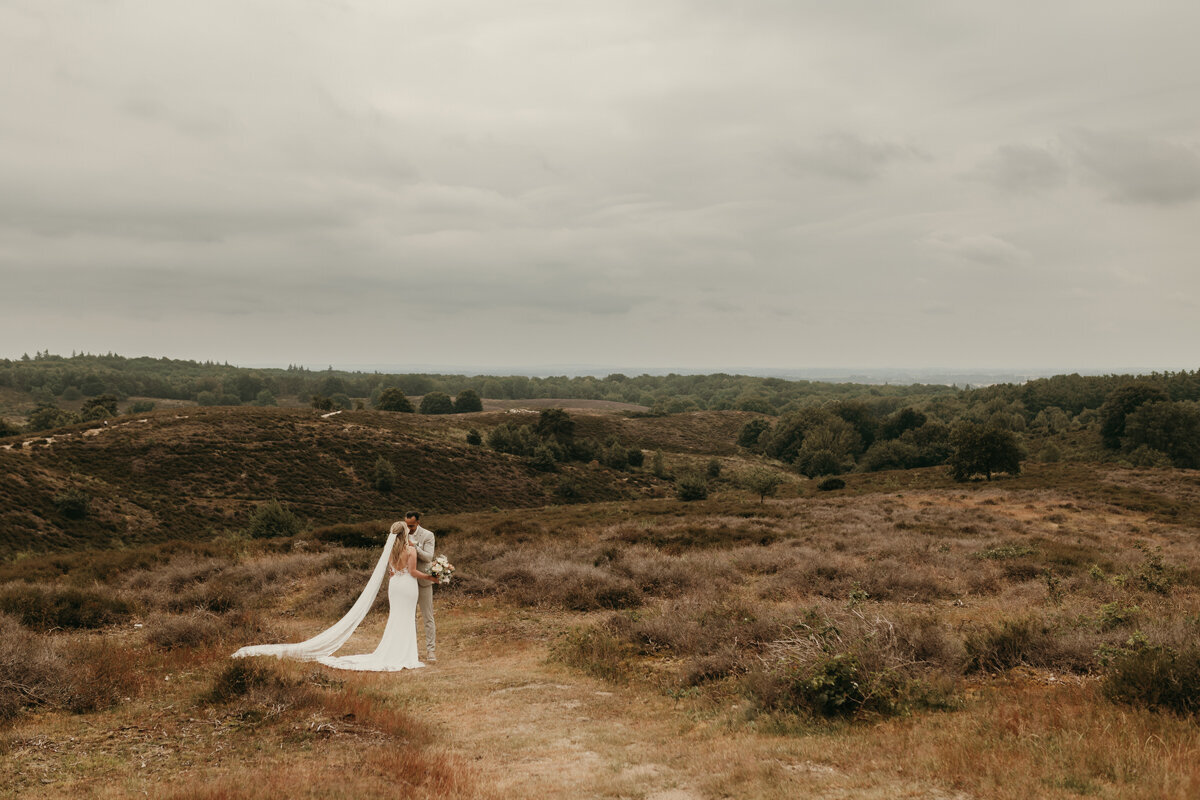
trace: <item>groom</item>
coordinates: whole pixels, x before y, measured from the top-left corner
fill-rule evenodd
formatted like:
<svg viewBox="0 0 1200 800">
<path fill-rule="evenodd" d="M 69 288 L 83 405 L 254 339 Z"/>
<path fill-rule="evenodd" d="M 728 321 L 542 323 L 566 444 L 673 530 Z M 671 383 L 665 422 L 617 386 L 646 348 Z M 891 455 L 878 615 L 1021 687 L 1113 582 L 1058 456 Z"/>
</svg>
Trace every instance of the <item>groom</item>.
<svg viewBox="0 0 1200 800">
<path fill-rule="evenodd" d="M 429 573 L 430 563 L 434 559 L 435 538 L 432 532 L 420 526 L 420 512 L 410 511 L 404 516 L 410 532 L 409 537 L 416 549 L 416 567 L 418 571 Z M 424 622 L 426 641 L 426 656 L 424 661 L 428 663 L 436 663 L 436 627 L 433 615 L 432 596 L 432 583 L 419 581 L 418 605 Z"/>
</svg>

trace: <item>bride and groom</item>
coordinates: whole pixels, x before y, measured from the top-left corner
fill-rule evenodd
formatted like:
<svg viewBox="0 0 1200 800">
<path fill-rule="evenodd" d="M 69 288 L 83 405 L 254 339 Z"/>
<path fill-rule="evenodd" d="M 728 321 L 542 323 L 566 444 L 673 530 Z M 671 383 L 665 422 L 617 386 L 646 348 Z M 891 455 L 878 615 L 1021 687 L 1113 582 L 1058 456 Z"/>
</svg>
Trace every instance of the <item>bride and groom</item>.
<svg viewBox="0 0 1200 800">
<path fill-rule="evenodd" d="M 432 585 L 438 580 L 428 573 L 434 557 L 435 534 L 420 526 L 420 514 L 414 511 L 407 514 L 404 521 L 392 525 L 382 553 L 364 591 L 347 614 L 330 628 L 303 642 L 291 644 L 258 645 L 243 647 L 233 654 L 234 658 L 261 655 L 271 655 L 315 662 L 335 668 L 362 671 L 394 671 L 419 668 L 436 661 L 436 631 L 432 607 Z M 334 657 L 333 653 L 348 640 L 372 606 L 386 574 L 388 578 L 389 615 L 382 638 L 372 653 Z M 421 610 L 426 636 L 426 658 L 424 664 L 418 657 L 415 611 L 418 606 Z"/>
</svg>

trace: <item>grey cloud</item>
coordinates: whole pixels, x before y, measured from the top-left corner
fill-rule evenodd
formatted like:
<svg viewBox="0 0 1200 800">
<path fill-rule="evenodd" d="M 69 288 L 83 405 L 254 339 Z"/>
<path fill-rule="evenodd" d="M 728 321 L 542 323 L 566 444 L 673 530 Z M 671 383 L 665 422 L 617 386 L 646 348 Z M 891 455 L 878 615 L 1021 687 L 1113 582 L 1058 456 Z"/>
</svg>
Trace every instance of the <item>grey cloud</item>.
<svg viewBox="0 0 1200 800">
<path fill-rule="evenodd" d="M 797 148 L 785 156 L 793 169 L 855 183 L 864 183 L 879 178 L 888 167 L 894 163 L 925 158 L 923 154 L 913 146 L 883 141 L 868 141 L 857 135 L 848 133 L 836 133 L 822 137 L 816 144 Z"/>
<path fill-rule="evenodd" d="M 923 243 L 934 250 L 948 255 L 957 260 L 964 260 L 993 267 L 1008 267 L 1028 262 L 1031 257 L 1027 251 L 998 236 L 986 234 L 972 235 L 932 234 L 924 239 Z"/>
<path fill-rule="evenodd" d="M 1190 202 L 1200 197 L 1200 154 L 1195 145 L 1153 136 L 1082 131 L 1069 136 L 1068 140 L 1079 163 L 1094 182 L 1100 186 L 1111 200 L 1122 203 L 1170 205 Z"/>
<path fill-rule="evenodd" d="M 1046 148 L 1023 145 L 1002 145 L 972 173 L 971 177 L 984 181 L 1000 189 L 1015 193 L 1027 193 L 1045 190 L 1062 185 L 1065 181 L 1067 170 L 1059 155 Z"/>
</svg>

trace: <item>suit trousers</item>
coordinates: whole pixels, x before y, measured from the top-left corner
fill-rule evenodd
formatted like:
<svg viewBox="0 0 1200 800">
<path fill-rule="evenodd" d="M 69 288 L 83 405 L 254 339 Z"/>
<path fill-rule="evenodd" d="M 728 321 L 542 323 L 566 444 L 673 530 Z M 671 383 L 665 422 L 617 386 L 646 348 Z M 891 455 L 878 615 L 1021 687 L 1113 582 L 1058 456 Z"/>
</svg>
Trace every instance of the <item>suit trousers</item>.
<svg viewBox="0 0 1200 800">
<path fill-rule="evenodd" d="M 432 584 L 420 580 L 417 605 L 423 619 L 424 625 L 427 657 L 436 657 L 436 625 L 434 620 L 432 598 L 433 593 Z"/>
</svg>

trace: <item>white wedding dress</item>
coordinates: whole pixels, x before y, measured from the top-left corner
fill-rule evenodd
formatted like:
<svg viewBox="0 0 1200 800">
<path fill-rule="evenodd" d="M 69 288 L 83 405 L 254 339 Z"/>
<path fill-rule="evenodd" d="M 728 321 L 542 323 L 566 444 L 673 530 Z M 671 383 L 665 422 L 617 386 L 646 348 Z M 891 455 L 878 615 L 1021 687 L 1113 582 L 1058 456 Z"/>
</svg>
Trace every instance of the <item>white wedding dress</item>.
<svg viewBox="0 0 1200 800">
<path fill-rule="evenodd" d="M 321 663 L 334 668 L 363 671 L 396 671 L 425 667 L 418 659 L 415 612 L 418 594 L 417 579 L 404 569 L 391 575 L 388 582 L 389 616 L 382 638 L 373 653 L 336 657 L 332 656 L 350 637 L 368 612 L 389 569 L 389 559 L 397 534 L 389 534 L 380 558 L 365 589 L 349 612 L 332 627 L 301 643 L 244 646 L 233 654 L 234 658 L 262 655 L 271 655 Z"/>
</svg>

